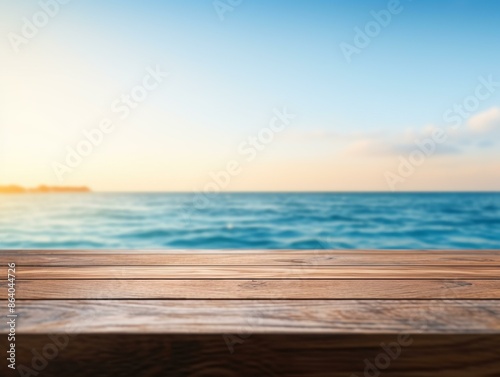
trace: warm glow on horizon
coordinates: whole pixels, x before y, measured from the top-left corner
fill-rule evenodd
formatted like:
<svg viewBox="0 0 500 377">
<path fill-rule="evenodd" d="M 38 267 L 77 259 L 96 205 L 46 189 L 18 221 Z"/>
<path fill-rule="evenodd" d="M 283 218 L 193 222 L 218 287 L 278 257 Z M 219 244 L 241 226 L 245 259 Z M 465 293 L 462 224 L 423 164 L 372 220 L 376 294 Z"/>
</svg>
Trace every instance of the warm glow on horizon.
<svg viewBox="0 0 500 377">
<path fill-rule="evenodd" d="M 305 11 L 294 7 L 288 15 L 262 3 L 246 4 L 246 9 L 235 11 L 230 21 L 222 24 L 213 10 L 175 9 L 193 20 L 188 26 L 170 15 L 169 4 L 157 4 L 136 15 L 134 4 L 120 5 L 122 13 L 137 16 L 137 23 L 148 27 L 128 29 L 127 17 L 115 17 L 113 5 L 96 10 L 98 3 L 92 1 L 68 4 L 16 54 L 8 37 L 0 42 L 2 69 L 0 73 L 0 185 L 90 186 L 94 191 L 488 191 L 500 190 L 500 163 L 498 141 L 500 134 L 500 75 L 497 52 L 478 50 L 467 44 L 445 55 L 431 51 L 442 47 L 431 36 L 439 20 L 427 20 L 429 30 L 415 38 L 410 26 L 399 25 L 397 30 L 386 29 L 383 37 L 348 63 L 337 45 L 352 37 L 352 29 L 369 9 L 345 9 L 342 18 L 338 18 L 334 3 L 315 10 L 315 22 L 288 18 Z M 39 5 L 11 3 L 1 5 L 2 34 L 21 33 L 23 17 L 30 17 Z M 469 31 L 471 38 L 490 38 L 490 33 L 478 27 Z M 93 14 L 95 25 L 91 29 L 81 21 L 82 14 Z M 458 42 L 465 32 L 452 23 L 450 33 Z M 411 4 L 417 23 L 422 10 L 419 4 Z M 269 30 L 280 30 L 279 38 L 268 38 Z M 430 143 L 437 129 L 445 134 Z M 305 30 L 303 39 L 296 39 L 298 29 Z M 409 46 L 409 34 L 420 42 Z M 322 17 L 326 13 L 333 15 L 337 22 Z M 454 65 L 446 72 L 438 65 Z"/>
</svg>

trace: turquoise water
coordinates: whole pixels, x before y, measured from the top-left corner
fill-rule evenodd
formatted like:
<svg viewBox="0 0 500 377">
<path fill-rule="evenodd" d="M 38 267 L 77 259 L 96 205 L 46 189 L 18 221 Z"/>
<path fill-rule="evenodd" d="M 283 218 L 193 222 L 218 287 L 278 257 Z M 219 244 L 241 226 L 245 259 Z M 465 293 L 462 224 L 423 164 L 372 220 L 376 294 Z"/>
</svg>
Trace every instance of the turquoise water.
<svg viewBox="0 0 500 377">
<path fill-rule="evenodd" d="M 0 249 L 89 248 L 122 249 L 195 248 L 208 249 L 223 248 L 306 249 L 310 248 L 395 249 L 500 249 L 500 193 L 421 193 L 407 194 L 399 193 L 367 194 L 347 193 L 213 194 L 207 197 L 198 194 L 94 194 L 27 195 L 0 195 Z"/>
</svg>

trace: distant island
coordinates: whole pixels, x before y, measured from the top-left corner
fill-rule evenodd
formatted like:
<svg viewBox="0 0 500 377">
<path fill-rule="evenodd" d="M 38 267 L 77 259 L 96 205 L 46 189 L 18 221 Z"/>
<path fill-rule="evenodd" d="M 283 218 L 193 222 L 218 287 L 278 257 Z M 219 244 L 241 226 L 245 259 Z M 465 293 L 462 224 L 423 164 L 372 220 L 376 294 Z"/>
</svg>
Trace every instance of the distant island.
<svg viewBox="0 0 500 377">
<path fill-rule="evenodd" d="M 25 188 L 21 186 L 15 185 L 9 185 L 7 186 L 0 186 L 0 194 L 12 194 L 35 193 L 82 193 L 91 192 L 90 188 L 83 186 L 78 187 L 64 186 L 51 186 L 41 185 L 35 188 Z"/>
</svg>

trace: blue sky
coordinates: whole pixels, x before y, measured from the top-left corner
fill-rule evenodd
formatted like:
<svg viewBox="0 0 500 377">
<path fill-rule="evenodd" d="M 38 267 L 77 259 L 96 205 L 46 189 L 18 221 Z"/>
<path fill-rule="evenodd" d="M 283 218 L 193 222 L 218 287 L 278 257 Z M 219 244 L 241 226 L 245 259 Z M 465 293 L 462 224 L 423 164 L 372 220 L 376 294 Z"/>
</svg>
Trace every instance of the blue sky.
<svg viewBox="0 0 500 377">
<path fill-rule="evenodd" d="M 32 121 L 19 118 L 13 110 L 1 126 L 5 134 L 15 140 L 0 162 L 5 172 L 0 181 L 55 182 L 51 162 L 64 160 L 66 147 L 78 142 L 82 129 L 89 129 L 106 113 L 115 98 L 139 82 L 148 66 L 159 65 L 171 74 L 167 83 L 151 94 L 138 112 L 78 169 L 67 176 L 67 183 L 87 183 L 105 190 L 119 190 L 127 180 L 127 173 L 118 173 L 115 183 L 107 178 L 109 169 L 123 171 L 131 168 L 147 184 L 134 186 L 138 190 L 188 190 L 203 184 L 210 171 L 219 169 L 234 156 L 238 142 L 265 126 L 276 108 L 285 107 L 297 115 L 290 129 L 283 133 L 247 171 L 234 179 L 233 189 L 274 189 L 266 180 L 271 173 L 265 169 L 287 169 L 296 162 L 312 160 L 318 170 L 309 186 L 288 177 L 275 186 L 280 189 L 387 189 L 383 179 L 354 179 L 353 186 L 338 183 L 333 169 L 340 164 L 339 176 L 343 181 L 356 166 L 361 170 L 352 177 L 364 176 L 363 165 L 372 172 L 374 167 L 362 161 L 374 160 L 368 156 L 347 156 L 342 152 L 350 143 L 375 137 L 383 143 L 398 143 L 409 130 L 419 135 L 429 125 L 443 127 L 443 112 L 472 93 L 480 77 L 500 77 L 500 3 L 486 0 L 452 1 L 409 0 L 400 2 L 401 13 L 391 15 L 391 20 L 351 62 L 345 60 L 340 43 L 353 43 L 356 27 L 363 29 L 373 18 L 371 12 L 387 10 L 389 1 L 284 1 L 244 0 L 220 19 L 212 1 L 74 1 L 60 7 L 58 14 L 17 54 L 13 53 L 7 37 L 0 43 L 0 53 L 7 65 L 3 73 L 17 89 L 21 81 L 26 90 L 13 96 L 6 85 L 1 94 L 15 110 L 34 101 L 39 107 Z M 476 189 L 499 189 L 500 182 L 489 178 L 500 162 L 493 149 L 461 148 L 466 136 L 462 135 L 445 150 L 462 151 L 453 161 L 439 161 L 435 155 L 421 168 L 434 177 L 443 164 L 480 163 L 481 156 L 492 164 Z M 0 4 L 2 35 L 21 30 L 23 17 L 30 17 L 41 8 L 38 1 Z M 432 180 L 423 173 L 409 180 L 402 189 L 452 189 L 449 177 Z M 19 150 L 29 148 L 35 141 L 25 145 L 18 134 L 20 126 L 39 133 L 46 146 L 20 157 Z M 495 93 L 482 102 L 472 116 L 494 110 L 499 103 L 500 95 Z M 397 167 L 397 156 L 385 156 L 378 166 L 378 178 L 388 169 Z M 172 140 L 197 152 L 189 155 L 181 151 L 164 152 Z M 187 160 L 181 174 L 163 161 Z M 125 155 L 131 150 L 145 162 L 135 167 Z M 457 167 L 455 189 L 474 189 L 463 185 Z M 156 183 L 158 169 L 173 179 Z M 30 162 L 39 164 L 36 175 L 28 174 Z M 51 80 L 62 83 L 41 93 Z M 31 86 L 39 98 L 26 97 Z M 23 166 L 14 172 L 10 165 Z M 295 144 L 287 139 L 303 140 Z"/>
</svg>

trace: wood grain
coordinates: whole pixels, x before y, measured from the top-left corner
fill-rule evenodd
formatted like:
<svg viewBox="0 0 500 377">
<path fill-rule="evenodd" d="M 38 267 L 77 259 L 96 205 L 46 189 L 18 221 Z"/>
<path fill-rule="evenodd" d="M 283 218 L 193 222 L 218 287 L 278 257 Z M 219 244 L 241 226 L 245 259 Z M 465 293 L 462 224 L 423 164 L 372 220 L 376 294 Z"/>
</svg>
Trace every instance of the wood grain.
<svg viewBox="0 0 500 377">
<path fill-rule="evenodd" d="M 40 371 L 39 376 L 175 376 L 179 377 L 286 376 L 358 377 L 365 375 L 365 359 L 374 360 L 382 354 L 381 343 L 392 343 L 402 334 L 410 334 L 415 341 L 379 376 L 400 377 L 499 377 L 500 371 L 500 250 L 425 251 L 315 250 L 304 251 L 230 250 L 146 250 L 142 251 L 60 250 L 0 251 L 3 276 L 7 276 L 7 263 L 16 262 L 16 308 L 19 318 L 17 329 L 18 362 L 31 365 L 34 350 L 43 351 L 52 340 L 48 334 L 70 338 L 66 347 Z M 0 282 L 1 316 L 6 315 L 7 281 L 4 277 Z M 222 334 L 239 338 L 235 353 L 230 353 Z M 0 336 L 2 350 L 7 349 L 6 336 Z M 0 326 L 0 333 L 7 333 L 6 320 Z"/>
<path fill-rule="evenodd" d="M 112 280 L 59 280 L 55 281 L 45 280 L 17 280 L 17 299 L 23 299 L 350 299 L 500 299 L 500 280 L 212 280 L 208 282 L 204 280 Z M 0 285 L 0 299 L 7 299 L 7 283 L 3 281 Z"/>
<path fill-rule="evenodd" d="M 147 266 L 192 265 L 196 266 L 215 265 L 272 266 L 394 266 L 402 265 L 429 266 L 500 266 L 500 255 L 485 254 L 480 252 L 465 254 L 452 254 L 445 252 L 426 253 L 422 252 L 409 253 L 405 252 L 389 253 L 385 252 L 343 253 L 322 251 L 318 252 L 270 252 L 257 254 L 253 253 L 245 254 L 239 253 L 227 254 L 195 254 L 191 253 L 179 254 L 153 254 L 149 253 L 143 254 L 136 252 L 132 254 L 105 254 L 92 251 L 79 254 L 45 254 L 45 250 L 38 254 L 20 252 L 12 255 L 0 255 L 0 266 L 13 262 L 20 266 L 138 266 Z"/>
<path fill-rule="evenodd" d="M 301 267 L 293 266 L 91 266 L 70 266 L 66 267 L 26 267 L 18 268 L 17 275 L 19 280 L 82 279 L 500 279 L 500 267 L 428 266 L 328 266 Z"/>
<path fill-rule="evenodd" d="M 445 250 L 421 250 L 417 249 L 407 250 L 384 250 L 362 249 L 318 249 L 298 250 L 282 249 L 278 250 L 258 249 L 239 249 L 235 250 L 229 249 L 169 249 L 153 250 L 149 249 L 131 250 L 124 249 L 120 250 L 82 249 L 47 249 L 43 250 L 21 249 L 14 249 L 12 250 L 2 250 L 0 254 L 5 256 L 20 255 L 37 255 L 41 254 L 48 255 L 82 255 L 91 254 L 110 255 L 145 254 L 158 255 L 221 255 L 261 255 L 273 253 L 286 256 L 291 255 L 309 254 L 318 255 L 324 254 L 329 255 L 409 255 L 416 254 L 424 257 L 427 255 L 440 255 L 445 254 L 451 256 L 474 255 L 492 256 L 496 256 L 500 255 L 500 249 L 487 249 L 475 250 L 471 249 Z"/>
<path fill-rule="evenodd" d="M 17 330 L 21 334 L 74 333 L 206 334 L 211 333 L 233 333 L 334 334 L 395 334 L 402 333 L 443 334 L 500 334 L 500 300 L 272 300 L 72 300 L 24 300 L 19 303 L 18 311 L 20 319 Z M 7 331 L 4 325 L 1 332 Z"/>
</svg>

